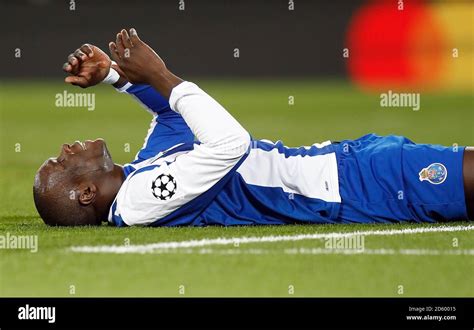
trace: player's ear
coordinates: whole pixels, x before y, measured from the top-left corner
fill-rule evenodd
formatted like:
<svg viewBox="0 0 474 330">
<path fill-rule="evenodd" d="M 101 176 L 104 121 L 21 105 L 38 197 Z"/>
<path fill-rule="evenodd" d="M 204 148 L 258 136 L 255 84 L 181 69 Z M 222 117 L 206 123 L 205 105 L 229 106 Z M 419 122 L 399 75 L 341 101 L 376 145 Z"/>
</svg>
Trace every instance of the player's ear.
<svg viewBox="0 0 474 330">
<path fill-rule="evenodd" d="M 97 187 L 92 183 L 81 183 L 78 189 L 79 189 L 79 203 L 82 205 L 88 205 L 92 203 L 95 199 L 97 195 Z"/>
</svg>

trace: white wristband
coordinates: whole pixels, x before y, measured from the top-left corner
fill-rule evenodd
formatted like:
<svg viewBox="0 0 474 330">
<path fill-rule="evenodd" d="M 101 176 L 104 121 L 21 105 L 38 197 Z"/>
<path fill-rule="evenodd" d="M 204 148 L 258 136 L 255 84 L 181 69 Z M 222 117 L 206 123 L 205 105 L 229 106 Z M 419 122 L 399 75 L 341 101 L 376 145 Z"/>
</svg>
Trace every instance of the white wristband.
<svg viewBox="0 0 474 330">
<path fill-rule="evenodd" d="M 114 69 L 111 66 L 108 74 L 103 80 L 102 82 L 108 84 L 115 84 L 120 78 L 120 76 L 118 72 Z M 114 63 L 116 62 L 111 62 Z"/>
</svg>

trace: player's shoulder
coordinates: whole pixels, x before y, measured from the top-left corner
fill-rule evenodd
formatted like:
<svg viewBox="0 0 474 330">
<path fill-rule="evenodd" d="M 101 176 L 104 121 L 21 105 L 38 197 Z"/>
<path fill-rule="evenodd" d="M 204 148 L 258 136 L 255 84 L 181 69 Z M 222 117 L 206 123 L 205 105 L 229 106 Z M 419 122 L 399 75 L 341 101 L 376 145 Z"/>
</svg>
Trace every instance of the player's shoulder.
<svg viewBox="0 0 474 330">
<path fill-rule="evenodd" d="M 128 198 L 139 199 L 139 201 L 146 201 L 148 200 L 154 203 L 157 202 L 169 200 L 176 195 L 177 189 L 176 175 L 167 164 L 169 163 L 163 163 L 158 165 L 152 164 L 141 168 L 132 173 L 126 181 L 127 192 L 132 195 Z"/>
<path fill-rule="evenodd" d="M 175 202 L 178 198 L 179 185 L 176 176 L 166 162 L 161 164 L 150 164 L 139 169 L 129 175 L 122 185 L 117 195 L 112 208 L 112 217 L 121 221 L 126 225 L 148 225 L 153 222 L 164 217 L 176 209 L 180 204 Z"/>
</svg>

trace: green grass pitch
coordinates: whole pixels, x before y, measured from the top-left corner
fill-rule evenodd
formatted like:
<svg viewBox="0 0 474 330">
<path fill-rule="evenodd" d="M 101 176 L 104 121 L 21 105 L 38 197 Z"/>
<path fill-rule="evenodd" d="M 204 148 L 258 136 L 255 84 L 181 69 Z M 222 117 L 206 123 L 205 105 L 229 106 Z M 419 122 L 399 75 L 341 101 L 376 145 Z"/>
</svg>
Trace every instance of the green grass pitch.
<svg viewBox="0 0 474 330">
<path fill-rule="evenodd" d="M 97 228 L 51 228 L 44 225 L 35 210 L 31 194 L 34 173 L 46 158 L 58 154 L 60 145 L 65 142 L 101 137 L 105 138 L 116 163 L 129 162 L 143 143 L 151 117 L 129 96 L 116 93 L 111 87 L 104 86 L 83 90 L 65 85 L 59 82 L 23 82 L 5 81 L 0 84 L 1 133 L 0 140 L 0 235 L 38 235 L 38 251 L 0 249 L 0 296 L 307 296 L 326 297 L 339 296 L 473 296 L 474 244 L 474 231 L 424 233 L 420 234 L 364 237 L 366 251 L 391 250 L 391 254 L 352 254 L 288 253 L 293 250 L 325 248 L 323 240 L 310 240 L 260 243 L 175 249 L 143 254 L 92 254 L 71 252 L 70 246 L 122 245 L 230 237 L 285 235 L 433 227 L 429 225 L 323 225 L 220 228 L 116 228 L 105 226 Z M 473 114 L 473 97 L 468 94 L 421 94 L 421 108 L 418 112 L 407 108 L 380 108 L 378 94 L 362 93 L 344 81 L 285 80 L 274 82 L 263 80 L 196 81 L 233 113 L 255 138 L 280 139 L 290 146 L 306 145 L 330 139 L 338 140 L 358 137 L 367 133 L 406 135 L 416 142 L 467 145 L 474 145 Z M 55 95 L 64 91 L 95 93 L 96 108 L 93 112 L 83 108 L 55 108 Z M 451 226 L 468 226 L 469 222 L 458 222 Z M 294 105 L 288 105 L 288 96 L 294 96 Z M 413 254 L 401 253 L 405 250 L 419 251 Z"/>
</svg>

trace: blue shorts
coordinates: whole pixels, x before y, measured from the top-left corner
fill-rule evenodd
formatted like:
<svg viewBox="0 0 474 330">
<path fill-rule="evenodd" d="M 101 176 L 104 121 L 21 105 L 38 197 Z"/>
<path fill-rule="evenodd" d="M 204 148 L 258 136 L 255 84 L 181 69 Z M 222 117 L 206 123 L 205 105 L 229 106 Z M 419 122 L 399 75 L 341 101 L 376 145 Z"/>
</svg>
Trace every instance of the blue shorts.
<svg viewBox="0 0 474 330">
<path fill-rule="evenodd" d="M 424 222 L 436 222 L 441 221 L 464 220 L 468 219 L 464 193 L 463 174 L 463 161 L 464 147 L 445 147 L 437 145 L 416 144 L 404 137 L 398 136 L 389 136 L 381 137 L 371 133 L 356 140 L 341 141 L 337 146 L 336 153 L 338 164 L 341 203 L 338 220 L 344 223 L 403 222 L 407 221 Z"/>
</svg>

